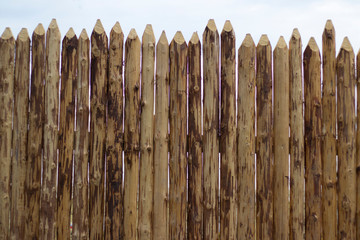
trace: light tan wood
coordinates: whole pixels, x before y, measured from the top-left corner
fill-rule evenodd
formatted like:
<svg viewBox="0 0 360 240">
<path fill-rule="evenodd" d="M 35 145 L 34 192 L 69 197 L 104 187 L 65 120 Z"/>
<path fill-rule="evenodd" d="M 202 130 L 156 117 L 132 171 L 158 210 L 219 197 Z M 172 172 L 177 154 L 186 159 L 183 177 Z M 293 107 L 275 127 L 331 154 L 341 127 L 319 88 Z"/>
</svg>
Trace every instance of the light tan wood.
<svg viewBox="0 0 360 240">
<path fill-rule="evenodd" d="M 11 170 L 11 155 L 12 133 L 12 122 L 14 91 L 14 64 L 15 40 L 11 31 L 10 28 L 6 28 L 0 38 L 0 106 L 2 106 L 0 109 L 0 133 L 1 137 L 0 142 L 0 197 L 0 220 L 0 239 L 9 239 L 9 234 L 10 200 L 11 190 L 10 186 Z"/>
<path fill-rule="evenodd" d="M 335 94 L 336 84 L 335 78 L 336 78 L 335 34 L 335 30 L 330 19 L 326 23 L 322 38 L 322 59 L 323 79 L 322 102 L 323 106 L 322 117 L 322 141 L 321 145 L 322 153 L 322 208 L 323 230 L 323 235 L 324 239 L 334 240 L 337 239 L 337 227 L 336 178 L 336 98 Z"/>
<path fill-rule="evenodd" d="M 18 35 L 16 41 L 15 75 L 14 92 L 14 104 L 13 127 L 12 147 L 13 151 L 12 164 L 11 168 L 12 190 L 10 208 L 11 215 L 10 218 L 10 239 L 24 239 L 26 220 L 25 191 L 24 187 L 26 178 L 27 147 L 28 111 L 30 74 L 30 40 L 27 29 L 23 28 Z"/>
<path fill-rule="evenodd" d="M 137 238 L 137 199 L 139 176 L 139 139 L 140 105 L 140 56 L 141 44 L 138 36 L 135 30 L 132 28 L 125 43 L 125 112 L 124 135 L 124 157 L 125 170 L 124 185 L 124 235 L 125 239 L 134 240 Z"/>
<path fill-rule="evenodd" d="M 203 201 L 204 211 L 203 216 L 204 224 L 203 222 L 204 239 L 214 240 L 218 238 L 218 212 L 219 208 L 218 204 L 219 190 L 219 141 L 218 137 L 219 125 L 219 35 L 214 20 L 210 19 L 203 33 L 203 77 L 204 93 L 203 100 L 204 104 L 203 109 L 203 174 L 204 180 Z"/>
<path fill-rule="evenodd" d="M 146 27 L 142 37 L 142 53 L 141 90 L 141 99 L 140 134 L 140 169 L 139 192 L 139 209 L 138 240 L 153 239 L 152 226 L 153 202 L 153 146 L 154 124 L 154 119 L 153 115 L 154 109 L 154 75 L 155 53 L 155 37 L 151 26 L 149 23 Z"/>
<path fill-rule="evenodd" d="M 187 105 L 186 101 L 187 95 L 187 45 L 181 32 L 177 32 L 170 44 L 169 50 L 170 52 L 170 132 L 170 160 L 169 162 L 170 168 L 169 211 L 169 238 L 181 240 L 186 239 L 186 220 L 187 198 L 187 154 L 186 150 L 187 136 L 186 122 L 187 120 Z"/>
<path fill-rule="evenodd" d="M 56 239 L 56 207 L 57 209 L 56 196 L 57 156 L 58 138 L 58 122 L 59 100 L 59 82 L 60 76 L 59 72 L 60 54 L 60 34 L 58 26 L 55 19 L 53 19 L 48 27 L 46 35 L 46 52 L 45 75 L 45 108 L 44 131 L 43 175 L 41 195 L 40 232 L 40 239 Z"/>
<path fill-rule="evenodd" d="M 109 60 L 108 73 L 109 71 L 108 98 L 107 133 L 106 137 L 107 159 L 107 164 L 106 168 L 107 174 L 106 187 L 105 220 L 105 239 L 120 239 L 123 235 L 123 205 L 122 182 L 123 173 L 122 169 L 123 165 L 122 161 L 123 139 L 123 64 L 123 53 L 124 35 L 119 23 L 117 21 L 110 33 Z"/>
<path fill-rule="evenodd" d="M 339 235 L 340 239 L 356 239 L 356 173 L 355 156 L 356 152 L 355 139 L 355 66 L 353 49 L 347 37 L 345 37 L 337 57 L 337 109 L 338 131 L 338 176 L 339 186 L 338 197 Z"/>
<path fill-rule="evenodd" d="M 257 46 L 256 53 L 256 61 L 257 65 L 256 72 L 256 101 L 257 117 L 256 130 L 257 128 L 256 151 L 256 202 L 257 203 L 256 210 L 257 214 L 256 221 L 256 235 L 258 239 L 268 240 L 273 239 L 273 165 L 272 142 L 272 58 L 272 51 L 270 43 L 266 35 L 262 35 Z"/>
<path fill-rule="evenodd" d="M 90 151 L 89 178 L 90 198 L 89 205 L 89 230 L 90 239 L 103 239 L 104 196 L 104 181 L 106 138 L 106 115 L 107 93 L 108 76 L 107 75 L 108 47 L 108 38 L 100 21 L 98 19 L 91 35 L 91 91 L 90 102 L 91 106 L 90 127 Z"/>
<path fill-rule="evenodd" d="M 356 235 L 357 233 L 356 240 L 360 239 L 360 227 L 360 176 L 359 172 L 360 166 L 360 127 L 357 127 L 356 136 L 356 162 L 355 160 L 357 174 L 356 175 L 356 194 L 357 192 L 356 201 L 356 230 L 357 228 Z M 359 50 L 356 57 L 356 77 L 357 83 L 356 81 L 357 87 L 357 126 L 360 126 L 360 94 L 360 84 L 359 86 L 360 80 L 360 50 Z"/>
<path fill-rule="evenodd" d="M 321 65 L 320 52 L 314 38 L 311 38 L 304 52 L 303 60 L 304 68 L 304 87 L 305 109 L 305 190 L 305 239 L 321 239 L 322 231 L 321 197 L 321 151 L 318 150 L 321 149 L 321 112 L 322 108 L 321 101 Z"/>
<path fill-rule="evenodd" d="M 163 30 L 156 47 L 156 85 L 155 108 L 154 146 L 154 195 L 153 200 L 154 204 L 153 209 L 153 234 L 154 238 L 161 240 L 168 240 L 168 181 L 168 145 L 169 139 L 168 132 L 169 110 L 169 44 L 165 33 Z"/>
<path fill-rule="evenodd" d="M 305 219 L 304 198 L 305 194 L 304 177 L 304 135 L 303 102 L 302 67 L 302 46 L 301 37 L 298 29 L 294 29 L 289 44 L 289 55 L 290 89 L 290 240 L 303 240 L 305 232 Z"/>
<path fill-rule="evenodd" d="M 274 239 L 284 240 L 289 238 L 289 52 L 284 38 L 281 36 L 273 52 L 274 62 L 274 144 Z"/>
<path fill-rule="evenodd" d="M 85 29 L 83 29 L 78 39 L 77 58 L 77 70 L 76 93 L 77 104 L 76 107 L 76 124 L 74 152 L 74 169 L 73 202 L 73 220 L 72 235 L 73 239 L 81 239 L 85 240 L 89 238 L 88 220 L 89 221 L 88 179 L 89 146 L 88 119 L 89 121 L 89 87 L 90 41 Z"/>
</svg>

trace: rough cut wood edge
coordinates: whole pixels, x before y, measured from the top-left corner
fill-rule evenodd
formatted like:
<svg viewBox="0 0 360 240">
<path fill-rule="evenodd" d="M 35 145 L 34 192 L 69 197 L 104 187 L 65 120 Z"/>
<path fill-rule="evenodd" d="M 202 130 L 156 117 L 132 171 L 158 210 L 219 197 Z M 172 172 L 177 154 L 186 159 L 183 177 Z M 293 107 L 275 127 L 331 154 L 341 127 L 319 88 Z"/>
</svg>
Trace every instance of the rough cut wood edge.
<svg viewBox="0 0 360 240">
<path fill-rule="evenodd" d="M 91 105 L 90 128 L 90 145 L 89 186 L 90 190 L 89 213 L 89 221 L 90 239 L 103 239 L 104 197 L 104 173 L 106 142 L 106 118 L 107 88 L 108 81 L 107 72 L 108 50 L 108 39 L 100 20 L 97 21 L 91 36 L 91 92 L 90 101 Z"/>
<path fill-rule="evenodd" d="M 326 239 L 333 240 L 337 239 L 337 227 L 336 178 L 336 99 L 335 93 L 336 87 L 336 80 L 335 82 L 336 75 L 335 30 L 330 19 L 326 23 L 322 38 L 322 53 L 323 65 L 322 63 L 323 75 L 322 104 L 323 104 L 322 119 L 322 140 L 321 144 L 322 160 L 322 208 L 323 230 L 323 238 Z"/>
<path fill-rule="evenodd" d="M 305 232 L 305 223 L 304 198 L 305 194 L 304 177 L 304 130 L 303 107 L 302 67 L 302 46 L 301 37 L 298 29 L 294 29 L 289 44 L 289 60 L 290 82 L 290 163 L 290 240 L 303 240 Z"/>
<path fill-rule="evenodd" d="M 74 171 L 73 218 L 72 235 L 73 239 L 83 239 L 85 240 L 89 238 L 89 214 L 88 185 L 88 173 L 89 151 L 89 135 L 88 131 L 89 109 L 89 87 L 90 41 L 85 29 L 84 28 L 79 36 L 77 54 L 77 71 L 76 94 L 77 101 L 76 110 L 76 126 L 74 152 Z"/>
<path fill-rule="evenodd" d="M 11 155 L 12 133 L 12 123 L 14 91 L 14 64 L 15 40 L 11 31 L 10 28 L 6 28 L 0 38 L 0 106 L 2 106 L 0 109 L 0 136 L 1 134 L 0 143 L 0 187 L 0 239 L 9 239 L 9 234 L 10 200 L 11 190 L 10 186 L 11 170 Z"/>
<path fill-rule="evenodd" d="M 11 167 L 12 171 L 11 175 L 12 183 L 12 190 L 10 208 L 11 215 L 10 218 L 10 239 L 24 239 L 26 220 L 25 191 L 24 187 L 26 179 L 27 146 L 28 126 L 28 111 L 30 74 L 30 40 L 27 29 L 23 28 L 18 35 L 16 41 L 15 77 L 14 90 L 14 105 L 12 146 L 13 150 L 12 165 Z"/>
<path fill-rule="evenodd" d="M 238 158 L 237 175 L 238 196 L 237 217 L 237 239 L 246 239 L 251 240 L 255 239 L 255 223 L 256 219 L 255 206 L 255 83 L 255 44 L 250 34 L 247 34 L 238 51 L 238 111 L 237 120 L 238 124 L 237 133 L 237 154 Z"/>
<path fill-rule="evenodd" d="M 187 105 L 186 101 L 187 95 L 187 45 L 181 32 L 177 32 L 169 46 L 170 56 L 170 160 L 169 162 L 170 168 L 169 211 L 169 238 L 182 240 L 186 238 L 186 226 L 187 192 L 187 187 L 186 183 L 187 179 L 187 163 L 186 140 Z"/>
<path fill-rule="evenodd" d="M 45 108 L 44 131 L 44 142 L 43 165 L 43 175 L 41 195 L 40 224 L 40 239 L 56 239 L 56 185 L 57 163 L 58 130 L 59 93 L 59 82 L 60 76 L 59 72 L 60 54 L 60 34 L 58 26 L 55 19 L 53 19 L 48 28 L 46 35 L 46 52 L 45 75 Z"/>
<path fill-rule="evenodd" d="M 356 221 L 357 227 L 356 225 L 357 233 L 356 231 L 357 236 L 356 240 L 360 239 L 360 227 L 360 127 L 357 127 L 356 138 L 356 187 L 357 185 L 356 194 L 357 192 L 356 201 Z M 359 50 L 356 57 L 356 74 L 357 82 L 356 80 L 357 88 L 357 126 L 360 126 L 360 94 L 360 50 Z"/>
<path fill-rule="evenodd" d="M 138 36 L 135 30 L 132 28 L 125 42 L 125 112 L 124 135 L 124 158 L 125 169 L 124 182 L 124 235 L 125 239 L 134 240 L 137 238 L 137 199 L 139 176 L 139 141 L 140 101 L 140 56 L 141 44 Z"/>
<path fill-rule="evenodd" d="M 168 205 L 168 145 L 169 139 L 168 132 L 169 110 L 169 44 L 165 32 L 163 31 L 157 44 L 156 49 L 156 81 L 155 112 L 154 146 L 154 203 L 153 212 L 157 214 L 153 214 L 153 235 L 160 240 L 168 240 L 168 211 L 167 213 Z"/>
<path fill-rule="evenodd" d="M 319 151 L 321 144 L 321 113 L 322 109 L 321 100 L 321 66 L 320 52 L 314 38 L 311 38 L 304 52 L 303 60 L 304 68 L 304 85 L 305 107 L 305 188 L 305 222 L 306 224 L 305 239 L 321 239 L 322 231 L 321 197 L 321 151 Z"/>
<path fill-rule="evenodd" d="M 256 92 L 257 100 L 256 98 L 257 120 L 256 126 L 257 132 L 257 137 L 256 142 L 257 146 L 256 153 L 257 158 L 256 161 L 257 166 L 256 167 L 256 200 L 257 204 L 256 209 L 257 214 L 256 225 L 256 236 L 260 239 L 273 239 L 273 167 L 272 144 L 272 76 L 272 52 L 270 43 L 266 35 L 262 35 L 256 49 L 257 68 L 256 75 L 256 84 L 257 88 Z"/>
<path fill-rule="evenodd" d="M 106 191 L 105 214 L 105 239 L 122 239 L 123 235 L 123 205 L 122 182 L 123 170 L 122 172 L 123 129 L 123 54 L 124 35 L 119 23 L 117 21 L 110 33 L 109 59 L 108 74 L 109 78 L 108 89 L 108 104 L 107 127 L 106 143 L 107 165 Z"/>
<path fill-rule="evenodd" d="M 218 137 L 219 129 L 219 35 L 214 20 L 210 19 L 203 33 L 203 80 L 204 94 L 203 99 L 204 103 L 203 110 L 203 170 L 204 179 L 203 202 L 204 210 L 203 216 L 204 224 L 203 222 L 204 239 L 214 240 L 218 238 L 218 218 L 219 214 L 218 210 L 219 182 L 219 141 Z"/>
</svg>

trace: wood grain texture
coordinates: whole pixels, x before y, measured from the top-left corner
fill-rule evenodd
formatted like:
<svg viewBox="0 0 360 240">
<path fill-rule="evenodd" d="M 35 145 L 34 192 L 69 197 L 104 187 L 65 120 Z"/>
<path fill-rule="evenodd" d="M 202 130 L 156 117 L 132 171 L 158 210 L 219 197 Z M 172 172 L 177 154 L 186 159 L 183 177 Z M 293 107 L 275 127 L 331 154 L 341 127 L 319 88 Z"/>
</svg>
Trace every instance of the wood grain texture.
<svg viewBox="0 0 360 240">
<path fill-rule="evenodd" d="M 356 230 L 357 228 L 356 235 L 357 233 L 356 239 L 359 240 L 360 238 L 360 231 L 357 229 L 360 229 L 360 127 L 357 127 L 356 138 L 356 187 L 357 185 L 356 192 L 357 193 L 356 200 Z M 357 87 L 357 126 L 360 126 L 360 96 L 360 66 L 360 50 L 359 50 L 356 57 L 356 77 L 357 83 L 356 81 Z"/>
</svg>

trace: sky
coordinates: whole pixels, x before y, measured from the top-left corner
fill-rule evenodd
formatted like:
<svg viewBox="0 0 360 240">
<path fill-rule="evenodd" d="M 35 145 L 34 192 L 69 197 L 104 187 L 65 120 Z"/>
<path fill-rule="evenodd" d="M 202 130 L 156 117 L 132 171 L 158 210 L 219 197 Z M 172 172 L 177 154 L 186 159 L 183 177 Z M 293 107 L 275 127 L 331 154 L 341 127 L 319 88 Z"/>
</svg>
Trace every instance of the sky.
<svg viewBox="0 0 360 240">
<path fill-rule="evenodd" d="M 119 21 L 125 36 L 127 36 L 131 28 L 135 28 L 140 38 L 147 24 L 152 24 L 156 39 L 160 37 L 161 33 L 164 29 L 170 42 L 177 31 L 181 30 L 187 42 L 194 32 L 198 32 L 200 39 L 209 19 L 214 19 L 220 34 L 226 20 L 230 20 L 235 30 L 237 49 L 247 33 L 251 33 L 256 45 L 262 34 L 268 34 L 273 49 L 281 35 L 288 43 L 293 29 L 298 28 L 302 37 L 303 49 L 304 50 L 311 36 L 315 37 L 318 44 L 321 49 L 321 37 L 327 19 L 331 19 L 334 25 L 336 33 L 336 47 L 338 52 L 344 37 L 348 36 L 356 54 L 360 47 L 360 32 L 358 28 L 360 21 L 360 1 L 354 0 L 304 0 L 300 1 L 282 0 L 267 1 L 263 0 L 183 0 L 179 1 L 171 0 L 95 0 L 63 0 L 59 1 L 51 0 L 0 0 L 1 4 L 0 13 L 0 35 L 6 27 L 10 27 L 14 35 L 17 35 L 22 27 L 26 27 L 31 35 L 38 23 L 42 23 L 46 30 L 52 18 L 56 18 L 63 37 L 71 26 L 78 36 L 84 27 L 90 35 L 97 19 L 101 20 L 106 32 L 109 33 L 115 22 Z"/>
</svg>

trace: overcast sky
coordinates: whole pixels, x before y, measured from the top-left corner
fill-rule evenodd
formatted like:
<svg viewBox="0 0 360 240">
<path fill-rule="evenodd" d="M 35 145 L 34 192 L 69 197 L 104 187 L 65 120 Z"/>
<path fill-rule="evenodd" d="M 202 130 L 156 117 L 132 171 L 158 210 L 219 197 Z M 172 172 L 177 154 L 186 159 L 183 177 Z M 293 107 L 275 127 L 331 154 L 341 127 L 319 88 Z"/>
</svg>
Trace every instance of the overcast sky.
<svg viewBox="0 0 360 240">
<path fill-rule="evenodd" d="M 148 23 L 152 24 L 157 40 L 164 29 L 170 42 L 177 30 L 182 31 L 186 40 L 189 40 L 193 32 L 198 31 L 200 39 L 209 18 L 214 18 L 220 34 L 226 19 L 230 20 L 235 30 L 238 48 L 247 33 L 251 33 L 256 44 L 263 33 L 267 34 L 274 48 L 281 34 L 289 41 L 293 28 L 298 28 L 301 34 L 304 49 L 310 37 L 314 36 L 320 48 L 321 46 L 321 36 L 327 19 L 332 19 L 336 32 L 336 43 L 338 51 L 344 37 L 348 36 L 356 54 L 360 46 L 360 1 L 352 0 L 341 1 L 337 0 L 304 0 L 300 1 L 282 0 L 267 1 L 263 0 L 173 0 L 130 0 L 126 1 L 118 0 L 45 0 L 2 0 L 0 11 L 0 28 L 1 34 L 6 27 L 10 27 L 14 35 L 17 35 L 22 27 L 28 28 L 30 35 L 39 22 L 47 28 L 52 18 L 56 18 L 63 37 L 71 26 L 78 36 L 84 27 L 90 35 L 97 19 L 100 18 L 108 34 L 115 22 L 119 21 L 126 38 L 131 28 L 135 28 L 140 37 Z"/>
</svg>

